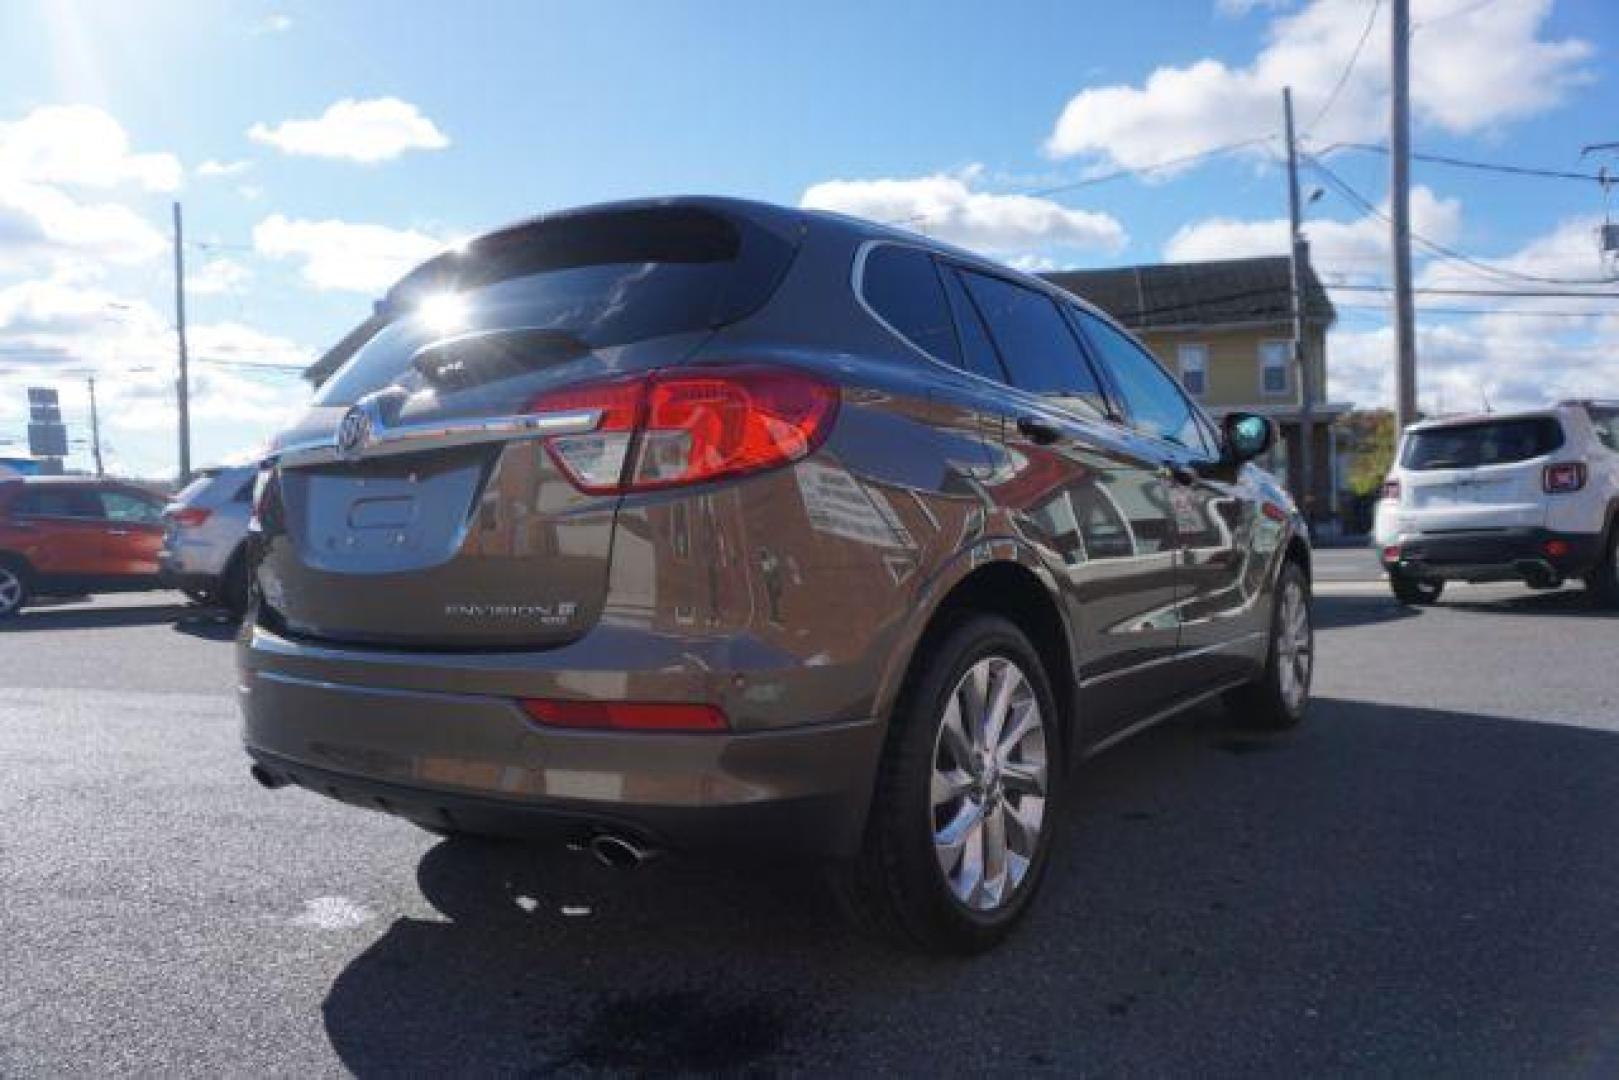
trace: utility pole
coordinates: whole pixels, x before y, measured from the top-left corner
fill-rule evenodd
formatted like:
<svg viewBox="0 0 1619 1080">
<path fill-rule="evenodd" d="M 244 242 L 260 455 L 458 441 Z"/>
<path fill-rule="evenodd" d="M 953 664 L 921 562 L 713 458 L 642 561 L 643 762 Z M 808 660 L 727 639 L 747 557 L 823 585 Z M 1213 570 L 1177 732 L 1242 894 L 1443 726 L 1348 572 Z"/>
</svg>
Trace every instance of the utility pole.
<svg viewBox="0 0 1619 1080">
<path fill-rule="evenodd" d="M 95 380 L 94 376 L 87 376 L 92 442 L 92 451 L 95 473 L 98 478 L 104 476 L 104 470 L 99 432 L 99 424 Z"/>
<path fill-rule="evenodd" d="M 191 480 L 190 450 L 189 388 L 185 309 L 182 212 L 180 203 L 173 202 L 173 226 L 177 338 L 178 352 L 178 374 L 176 388 L 178 412 L 178 469 L 180 486 L 186 485 Z"/>
<path fill-rule="evenodd" d="M 1298 373 L 1301 396 L 1300 414 L 1301 448 L 1299 463 L 1301 478 L 1300 500 L 1307 524 L 1313 524 L 1316 488 L 1314 468 L 1314 372 L 1306 347 L 1306 299 L 1304 281 L 1308 260 L 1308 248 L 1302 232 L 1301 211 L 1291 87 L 1284 87 L 1283 94 L 1285 131 L 1287 149 L 1290 243 L 1291 302 L 1293 333 L 1293 355 Z"/>
<path fill-rule="evenodd" d="M 1417 421 L 1416 346 L 1411 271 L 1409 185 L 1409 67 L 1410 21 L 1409 0 L 1391 0 L 1391 76 L 1392 80 L 1390 145 L 1391 169 L 1391 233 L 1393 264 L 1394 309 L 1393 320 L 1397 353 L 1396 402 L 1397 424 L 1401 429 Z"/>
</svg>

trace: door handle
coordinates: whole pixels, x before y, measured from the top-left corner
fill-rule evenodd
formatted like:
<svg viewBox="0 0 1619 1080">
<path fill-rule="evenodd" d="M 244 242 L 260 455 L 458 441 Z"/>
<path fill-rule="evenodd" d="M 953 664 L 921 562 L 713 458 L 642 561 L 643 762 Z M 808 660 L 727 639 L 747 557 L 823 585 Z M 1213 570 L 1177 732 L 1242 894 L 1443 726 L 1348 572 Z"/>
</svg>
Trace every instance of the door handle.
<svg viewBox="0 0 1619 1080">
<path fill-rule="evenodd" d="M 1061 435 L 1059 428 L 1054 424 L 1042 418 L 1031 416 L 1022 416 L 1017 421 L 1017 429 L 1024 436 L 1038 445 L 1047 445 L 1057 442 Z"/>
<path fill-rule="evenodd" d="M 107 531 L 107 535 L 112 536 L 125 536 L 129 535 L 129 530 L 125 529 L 111 529 Z"/>
</svg>

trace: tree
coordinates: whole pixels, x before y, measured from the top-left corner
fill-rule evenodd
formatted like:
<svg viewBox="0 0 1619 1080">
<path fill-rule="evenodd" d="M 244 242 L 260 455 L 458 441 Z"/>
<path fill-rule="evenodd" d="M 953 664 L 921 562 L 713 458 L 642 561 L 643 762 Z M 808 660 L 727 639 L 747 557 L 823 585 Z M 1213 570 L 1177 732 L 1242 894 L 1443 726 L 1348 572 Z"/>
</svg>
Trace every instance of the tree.
<svg viewBox="0 0 1619 1080">
<path fill-rule="evenodd" d="M 1397 434 L 1395 414 L 1389 409 L 1353 410 L 1340 420 L 1346 436 L 1341 446 L 1351 457 L 1348 486 L 1352 493 L 1361 498 L 1374 497 L 1380 489 L 1393 463 Z"/>
</svg>

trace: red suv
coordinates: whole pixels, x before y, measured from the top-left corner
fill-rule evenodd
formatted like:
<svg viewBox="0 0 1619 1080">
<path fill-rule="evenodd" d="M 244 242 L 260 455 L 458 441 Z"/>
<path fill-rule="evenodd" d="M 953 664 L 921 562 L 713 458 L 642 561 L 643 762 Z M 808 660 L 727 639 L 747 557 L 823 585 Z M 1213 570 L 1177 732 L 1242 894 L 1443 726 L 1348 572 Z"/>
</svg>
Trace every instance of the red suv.
<svg viewBox="0 0 1619 1080">
<path fill-rule="evenodd" d="M 0 481 L 0 619 L 15 614 L 36 594 L 76 595 L 95 592 L 158 589 L 158 554 L 163 542 L 163 498 L 140 487 L 121 482 L 79 478 L 47 477 Z"/>
</svg>

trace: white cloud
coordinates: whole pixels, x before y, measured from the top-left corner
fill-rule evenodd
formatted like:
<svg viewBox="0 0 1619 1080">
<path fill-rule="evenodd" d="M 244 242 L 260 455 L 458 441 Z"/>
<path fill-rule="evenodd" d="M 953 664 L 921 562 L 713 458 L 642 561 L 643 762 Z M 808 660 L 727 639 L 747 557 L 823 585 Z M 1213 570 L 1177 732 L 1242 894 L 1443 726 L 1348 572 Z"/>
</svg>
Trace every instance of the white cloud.
<svg viewBox="0 0 1619 1080">
<path fill-rule="evenodd" d="M 0 179 L 0 271 L 27 272 L 71 262 L 138 264 L 156 257 L 167 248 L 167 238 L 132 210 L 114 203 L 81 203 L 56 188 L 45 185 Z"/>
<path fill-rule="evenodd" d="M 1367 23 L 1367 0 L 1316 0 L 1298 12 L 1275 19 L 1266 45 L 1249 64 L 1234 67 L 1212 58 L 1156 69 L 1139 85 L 1115 85 L 1083 89 L 1066 104 L 1047 140 L 1046 152 L 1056 158 L 1084 156 L 1122 167 L 1138 168 L 1280 129 L 1281 88 L 1291 85 L 1299 121 L 1307 128 L 1327 100 Z M 1413 6 L 1412 97 L 1415 122 L 1455 133 L 1472 133 L 1546 111 L 1593 76 L 1584 64 L 1594 50 L 1581 39 L 1543 40 L 1539 35 L 1552 0 L 1500 0 L 1480 7 L 1475 0 L 1419 0 Z M 1386 125 L 1388 71 L 1386 6 L 1325 123 L 1309 132 L 1319 143 L 1376 138 Z"/>
<path fill-rule="evenodd" d="M 169 153 L 131 153 L 129 137 L 117 120 L 101 109 L 82 105 L 55 105 L 38 107 L 19 120 L 0 124 L 0 181 L 109 187 L 131 182 L 152 191 L 171 191 L 179 187 L 183 172 L 179 159 Z"/>
<path fill-rule="evenodd" d="M 214 258 L 203 264 L 197 269 L 188 273 L 186 283 L 188 292 L 205 295 L 239 292 L 252 278 L 252 272 L 240 263 L 226 258 Z"/>
<path fill-rule="evenodd" d="M 445 248 L 444 240 L 413 230 L 400 230 L 378 225 L 342 221 L 291 219 L 276 213 L 262 220 L 254 229 L 254 250 L 266 257 L 300 259 L 305 280 L 317 288 L 353 291 L 375 295 L 382 293 L 410 269 Z"/>
<path fill-rule="evenodd" d="M 365 100 L 345 99 L 332 103 L 319 118 L 286 120 L 273 126 L 260 122 L 247 129 L 252 140 L 276 147 L 286 153 L 373 163 L 389 160 L 411 149 L 434 150 L 449 146 L 449 138 L 413 104 L 392 96 Z"/>
<path fill-rule="evenodd" d="M 223 177 L 236 176 L 248 170 L 252 164 L 249 160 L 243 159 L 228 161 L 222 161 L 214 159 L 207 159 L 196 170 L 198 175 L 206 177 Z"/>
<path fill-rule="evenodd" d="M 813 185 L 801 195 L 801 206 L 841 212 L 879 222 L 898 224 L 968 248 L 999 256 L 1029 256 L 1045 249 L 1058 248 L 1111 252 L 1121 250 L 1126 242 L 1125 229 L 1108 214 L 1067 208 L 1051 200 L 1032 196 L 999 194 L 972 189 L 981 171 L 976 166 L 955 174 L 937 174 L 913 179 L 831 180 Z"/>
<path fill-rule="evenodd" d="M 1619 308 L 1612 299 L 1454 296 L 1418 294 L 1418 376 L 1420 405 L 1431 412 L 1480 408 L 1486 399 L 1495 408 L 1531 407 L 1570 397 L 1609 396 L 1619 381 Z M 1393 338 L 1389 326 L 1347 322 L 1332 332 L 1329 347 L 1331 397 L 1370 405 L 1390 403 L 1393 395 Z M 1552 278 L 1586 279 L 1603 276 L 1596 248 L 1594 216 L 1568 220 L 1504 257 L 1480 261 L 1517 272 Z M 1510 291 L 1577 291 L 1577 287 L 1493 279 L 1478 271 L 1435 259 L 1417 273 L 1417 287 Z M 1384 303 L 1380 294 L 1340 294 L 1334 300 L 1363 306 Z M 1457 315 L 1456 311 L 1489 313 Z"/>
<path fill-rule="evenodd" d="M 287 15 L 278 13 L 267 16 L 254 26 L 253 33 L 257 35 L 279 34 L 287 31 L 293 26 L 293 20 Z"/>
<path fill-rule="evenodd" d="M 1165 246 L 1164 255 L 1168 261 L 1190 261 L 1288 254 L 1288 222 L 1284 217 L 1254 221 L 1215 216 L 1180 227 Z M 1349 222 L 1317 217 L 1306 221 L 1303 229 L 1310 242 L 1312 262 L 1321 272 L 1364 276 L 1368 270 L 1385 268 L 1390 253 L 1389 226 L 1385 218 L 1369 214 Z M 1450 244 L 1460 233 L 1462 214 L 1460 200 L 1441 198 L 1424 185 L 1411 190 L 1412 229 L 1437 243 Z M 1389 209 L 1386 199 L 1380 209 L 1386 214 Z"/>
</svg>

